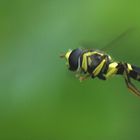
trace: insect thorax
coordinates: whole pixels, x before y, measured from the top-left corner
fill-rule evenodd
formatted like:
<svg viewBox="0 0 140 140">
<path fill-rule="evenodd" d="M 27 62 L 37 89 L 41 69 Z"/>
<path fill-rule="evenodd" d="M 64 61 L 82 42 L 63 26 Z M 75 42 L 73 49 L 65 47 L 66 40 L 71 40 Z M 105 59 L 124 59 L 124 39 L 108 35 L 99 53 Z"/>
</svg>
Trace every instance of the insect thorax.
<svg viewBox="0 0 140 140">
<path fill-rule="evenodd" d="M 90 51 L 92 50 L 88 51 L 82 54 L 81 57 L 81 69 L 85 72 L 89 72 L 87 73 L 93 74 L 94 70 L 98 69 L 99 72 L 97 72 L 97 75 L 100 71 L 102 72 L 106 70 L 107 68 L 107 67 L 112 60 L 110 56 L 104 53 L 102 53 L 98 51 Z"/>
</svg>

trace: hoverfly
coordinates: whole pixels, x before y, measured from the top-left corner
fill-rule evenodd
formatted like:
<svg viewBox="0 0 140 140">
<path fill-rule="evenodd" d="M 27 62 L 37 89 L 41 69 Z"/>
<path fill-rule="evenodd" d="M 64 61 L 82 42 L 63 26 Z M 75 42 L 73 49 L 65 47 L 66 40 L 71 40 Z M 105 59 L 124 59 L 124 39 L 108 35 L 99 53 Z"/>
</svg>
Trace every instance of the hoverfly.
<svg viewBox="0 0 140 140">
<path fill-rule="evenodd" d="M 132 65 L 128 63 L 121 62 L 117 62 L 112 59 L 110 55 L 106 54 L 103 50 L 107 48 L 112 45 L 115 41 L 119 39 L 123 36 L 129 31 L 127 30 L 117 37 L 116 39 L 109 43 L 110 44 L 104 47 L 104 48 L 100 50 L 96 49 L 85 49 L 79 48 L 72 50 L 67 51 L 64 55 L 61 55 L 62 59 L 63 57 L 66 59 L 70 71 L 74 71 L 77 73 L 76 76 L 77 77 L 78 77 L 80 81 L 82 81 L 90 77 L 93 78 L 97 77 L 102 80 L 106 80 L 113 75 L 121 75 L 123 76 L 128 89 L 133 93 L 138 96 L 140 96 L 140 92 L 136 87 L 131 81 L 131 78 L 135 80 L 140 81 L 140 68 L 136 66 Z"/>
</svg>

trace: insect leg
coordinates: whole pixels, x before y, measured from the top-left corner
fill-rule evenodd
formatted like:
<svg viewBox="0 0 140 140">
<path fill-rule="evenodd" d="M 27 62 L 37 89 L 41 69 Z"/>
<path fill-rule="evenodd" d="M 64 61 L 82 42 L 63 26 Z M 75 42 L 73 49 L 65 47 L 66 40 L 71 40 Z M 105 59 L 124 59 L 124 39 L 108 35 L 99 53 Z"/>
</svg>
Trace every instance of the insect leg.
<svg viewBox="0 0 140 140">
<path fill-rule="evenodd" d="M 81 83 L 84 79 L 85 80 L 91 76 L 89 73 L 85 73 L 82 71 L 80 71 L 76 73 L 75 76 L 75 77 L 79 79 L 79 80 Z"/>
<path fill-rule="evenodd" d="M 80 76 L 79 79 L 81 83 L 84 79 L 85 80 L 91 76 L 90 74 L 86 74 L 88 75 Z"/>
<path fill-rule="evenodd" d="M 133 93 L 138 96 L 140 96 L 140 92 L 131 81 L 128 71 L 126 64 L 124 64 L 124 74 L 125 82 L 129 90 Z"/>
</svg>

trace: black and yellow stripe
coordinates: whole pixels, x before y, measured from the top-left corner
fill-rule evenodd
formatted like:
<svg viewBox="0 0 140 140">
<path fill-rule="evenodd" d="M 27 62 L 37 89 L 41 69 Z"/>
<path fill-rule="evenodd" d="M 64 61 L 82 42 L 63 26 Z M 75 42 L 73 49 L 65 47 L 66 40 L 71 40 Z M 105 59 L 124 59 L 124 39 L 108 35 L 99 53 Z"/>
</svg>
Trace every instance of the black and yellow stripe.
<svg viewBox="0 0 140 140">
<path fill-rule="evenodd" d="M 113 75 L 120 75 L 124 76 L 125 81 L 128 88 L 131 91 L 137 95 L 140 96 L 140 92 L 132 83 L 130 78 L 140 81 L 140 68 L 132 65 L 128 63 L 116 62 L 114 62 L 112 58 L 107 54 L 98 50 L 86 49 L 81 49 L 80 48 L 73 50 L 69 50 L 65 55 L 66 60 L 68 61 L 69 66 L 69 70 L 73 71 L 77 71 L 79 73 L 80 77 L 79 79 L 87 79 L 85 78 L 90 77 L 94 78 L 97 77 L 100 79 L 105 80 L 112 76 Z"/>
</svg>

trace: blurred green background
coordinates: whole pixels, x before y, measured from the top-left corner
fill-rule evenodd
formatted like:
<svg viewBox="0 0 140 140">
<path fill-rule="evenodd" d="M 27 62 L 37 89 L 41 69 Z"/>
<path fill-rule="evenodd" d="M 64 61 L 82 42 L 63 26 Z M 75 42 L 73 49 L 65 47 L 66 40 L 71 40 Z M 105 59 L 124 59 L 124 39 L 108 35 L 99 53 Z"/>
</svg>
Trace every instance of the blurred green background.
<svg viewBox="0 0 140 140">
<path fill-rule="evenodd" d="M 127 89 L 123 78 L 119 76 L 115 76 L 105 82 L 98 79 L 90 79 L 81 83 L 75 78 L 74 74 L 68 71 L 64 60 L 60 59 L 59 55 L 67 50 L 79 47 L 79 42 L 94 42 L 94 48 L 100 48 L 111 41 L 122 32 L 131 27 L 135 28 L 134 32 L 129 33 L 113 45 L 113 49 L 107 50 L 115 60 L 127 62 L 140 66 L 140 7 L 140 2 L 137 0 L 72 0 L 35 0 L 16 0 L 12 1 L 8 0 L 1 0 L 0 3 L 0 139 L 3 140 L 87 140 L 140 140 L 140 99 L 129 92 Z M 140 83 L 135 84 L 140 88 Z"/>
</svg>

